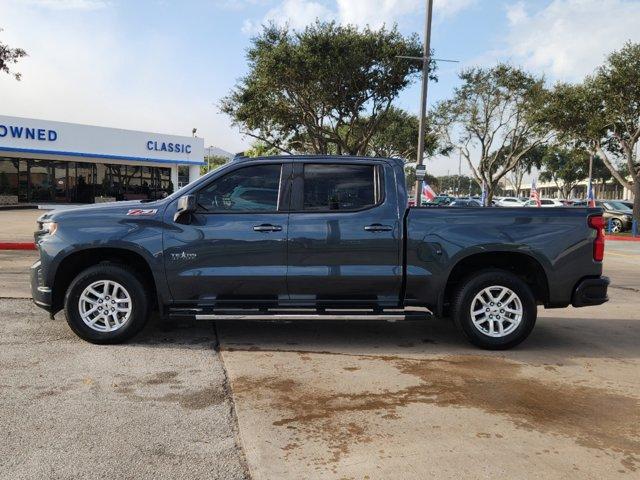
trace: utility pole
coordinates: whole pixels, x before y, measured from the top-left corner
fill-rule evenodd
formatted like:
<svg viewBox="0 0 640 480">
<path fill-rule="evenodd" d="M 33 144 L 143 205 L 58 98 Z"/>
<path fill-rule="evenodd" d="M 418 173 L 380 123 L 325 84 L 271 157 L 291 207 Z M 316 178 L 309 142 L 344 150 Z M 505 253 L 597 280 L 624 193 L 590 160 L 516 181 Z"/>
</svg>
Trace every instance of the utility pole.
<svg viewBox="0 0 640 480">
<path fill-rule="evenodd" d="M 433 0 L 427 0 L 425 23 L 423 53 L 423 58 L 421 99 L 419 123 L 419 130 L 417 154 L 417 166 L 423 165 L 424 161 L 424 156 L 425 126 L 427 103 L 428 85 L 429 69 L 431 53 L 430 42 L 433 5 Z M 421 207 L 421 183 L 418 179 L 416 182 L 416 206 Z"/>
<path fill-rule="evenodd" d="M 399 58 L 422 62 L 422 80 L 418 143 L 417 154 L 417 164 L 416 169 L 424 164 L 424 146 L 426 131 L 427 99 L 429 74 L 429 68 L 431 61 L 438 62 L 450 62 L 457 63 L 457 60 L 441 59 L 431 57 L 431 46 L 430 48 L 433 5 L 433 0 L 427 0 L 426 5 L 426 10 L 424 34 L 423 54 L 422 57 L 417 57 L 401 55 L 396 57 Z M 421 190 L 420 186 L 421 180 L 417 179 L 415 187 L 416 189 L 416 206 L 421 206 Z"/>
</svg>

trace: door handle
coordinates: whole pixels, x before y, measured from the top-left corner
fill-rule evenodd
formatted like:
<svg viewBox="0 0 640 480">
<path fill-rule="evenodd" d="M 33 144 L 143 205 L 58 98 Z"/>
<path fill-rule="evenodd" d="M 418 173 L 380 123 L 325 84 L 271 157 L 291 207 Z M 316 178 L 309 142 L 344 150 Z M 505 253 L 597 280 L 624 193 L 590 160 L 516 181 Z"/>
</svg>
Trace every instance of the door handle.
<svg viewBox="0 0 640 480">
<path fill-rule="evenodd" d="M 282 226 L 278 225 L 266 224 L 263 224 L 259 225 L 253 226 L 253 230 L 257 232 L 273 232 L 282 231 Z"/>
<path fill-rule="evenodd" d="M 364 227 L 365 232 L 366 231 L 375 232 L 392 231 L 393 227 L 388 225 L 384 225 L 377 223 L 376 224 L 372 224 Z"/>
</svg>

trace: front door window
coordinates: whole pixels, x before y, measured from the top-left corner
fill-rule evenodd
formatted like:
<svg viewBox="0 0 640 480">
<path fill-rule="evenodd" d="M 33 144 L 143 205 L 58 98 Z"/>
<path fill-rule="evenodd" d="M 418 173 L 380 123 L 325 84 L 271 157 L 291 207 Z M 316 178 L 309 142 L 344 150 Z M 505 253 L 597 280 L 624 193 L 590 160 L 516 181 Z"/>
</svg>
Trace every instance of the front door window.
<svg viewBox="0 0 640 480">
<path fill-rule="evenodd" d="M 198 201 L 200 207 L 210 213 L 235 212 L 276 212 L 278 208 L 279 191 L 281 171 L 281 165 L 276 164 L 272 165 L 258 165 L 242 168 L 213 181 L 199 192 Z"/>
</svg>

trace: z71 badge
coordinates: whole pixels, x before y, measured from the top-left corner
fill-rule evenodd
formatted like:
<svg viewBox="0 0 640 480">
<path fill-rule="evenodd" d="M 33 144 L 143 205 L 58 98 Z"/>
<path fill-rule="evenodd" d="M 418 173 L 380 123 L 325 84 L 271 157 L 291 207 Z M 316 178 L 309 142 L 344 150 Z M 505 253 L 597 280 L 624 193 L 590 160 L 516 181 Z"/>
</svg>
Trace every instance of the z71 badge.
<svg viewBox="0 0 640 480">
<path fill-rule="evenodd" d="M 157 213 L 157 209 L 129 209 L 126 215 L 131 216 L 147 216 L 154 215 Z"/>
</svg>

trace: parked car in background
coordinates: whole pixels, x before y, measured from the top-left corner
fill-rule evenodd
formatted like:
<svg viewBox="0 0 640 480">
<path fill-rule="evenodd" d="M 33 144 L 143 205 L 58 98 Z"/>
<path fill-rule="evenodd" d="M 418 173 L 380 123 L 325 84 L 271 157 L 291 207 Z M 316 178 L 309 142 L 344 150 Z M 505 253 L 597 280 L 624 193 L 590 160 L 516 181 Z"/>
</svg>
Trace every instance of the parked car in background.
<svg viewBox="0 0 640 480">
<path fill-rule="evenodd" d="M 632 209 L 628 208 L 623 202 L 615 200 L 598 200 L 595 202 L 597 207 L 603 208 L 603 214 L 607 227 L 606 227 L 610 232 L 615 233 L 630 230 L 632 225 L 633 218 L 632 213 Z M 580 201 L 573 204 L 574 207 L 584 207 L 588 205 L 588 201 Z"/>
<path fill-rule="evenodd" d="M 562 207 L 566 205 L 562 202 L 562 201 L 553 199 L 540 199 L 541 207 Z M 527 207 L 537 207 L 537 202 L 534 200 L 529 200 L 525 202 L 524 206 Z"/>
<path fill-rule="evenodd" d="M 522 206 L 525 204 L 519 198 L 515 197 L 499 197 L 501 198 L 495 200 L 495 205 L 499 207 L 517 207 Z"/>
<path fill-rule="evenodd" d="M 463 199 L 456 199 L 447 206 L 451 207 L 455 207 L 457 208 L 466 207 L 482 207 L 482 203 L 480 201 L 472 199 L 465 198 Z"/>
<path fill-rule="evenodd" d="M 633 202 L 625 200 L 620 200 L 619 202 L 624 205 L 631 210 L 633 210 Z"/>
<path fill-rule="evenodd" d="M 438 195 L 430 201 L 428 202 L 423 202 L 424 204 L 434 206 L 432 205 L 440 206 L 449 205 L 453 200 L 454 202 L 455 198 L 451 196 L 445 195 Z"/>
</svg>

